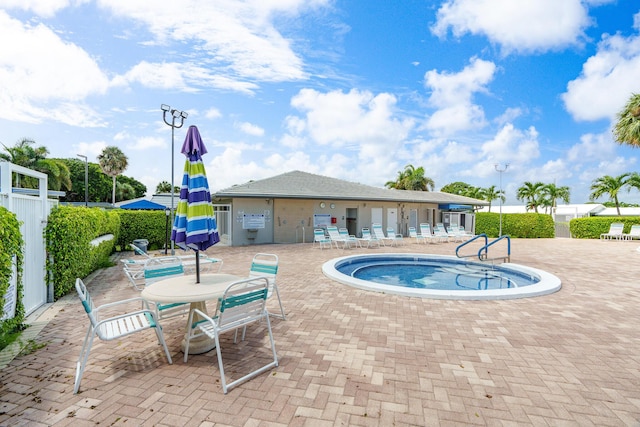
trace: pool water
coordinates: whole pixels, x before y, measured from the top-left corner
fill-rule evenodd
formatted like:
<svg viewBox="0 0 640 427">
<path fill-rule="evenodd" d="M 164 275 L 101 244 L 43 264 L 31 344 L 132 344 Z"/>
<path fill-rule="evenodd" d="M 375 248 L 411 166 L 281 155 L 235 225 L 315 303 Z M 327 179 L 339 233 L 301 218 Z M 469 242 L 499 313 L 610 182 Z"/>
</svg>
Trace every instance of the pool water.
<svg viewBox="0 0 640 427">
<path fill-rule="evenodd" d="M 475 300 L 523 298 L 549 294 L 561 290 L 561 282 L 558 277 L 543 270 L 512 263 L 494 265 L 477 261 L 471 261 L 452 256 L 428 254 L 390 254 L 353 255 L 333 259 L 324 263 L 322 269 L 324 275 L 333 280 L 356 288 L 384 293 L 415 297 L 442 299 L 464 299 Z"/>
<path fill-rule="evenodd" d="M 390 258 L 378 258 L 374 260 L 368 259 L 360 259 L 353 261 L 344 261 L 336 266 L 337 270 L 342 273 L 358 279 L 395 286 L 429 289 L 454 290 L 476 290 L 501 289 L 532 285 L 540 281 L 540 276 L 532 275 L 484 264 L 473 264 L 468 262 L 438 261 Z"/>
</svg>

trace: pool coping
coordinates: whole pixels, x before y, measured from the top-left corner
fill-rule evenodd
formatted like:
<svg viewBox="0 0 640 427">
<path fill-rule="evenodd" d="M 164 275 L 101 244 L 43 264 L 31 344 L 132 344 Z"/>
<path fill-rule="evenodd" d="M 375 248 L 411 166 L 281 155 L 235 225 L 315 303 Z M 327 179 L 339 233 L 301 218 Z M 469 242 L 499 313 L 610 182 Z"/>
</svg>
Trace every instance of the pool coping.
<svg viewBox="0 0 640 427">
<path fill-rule="evenodd" d="M 325 276 L 340 283 L 360 289 L 390 294 L 412 297 L 439 299 L 472 300 L 489 300 L 527 298 L 550 294 L 558 291 L 562 288 L 561 280 L 556 276 L 543 270 L 513 263 L 503 263 L 498 265 L 523 273 L 538 275 L 541 280 L 536 284 L 515 288 L 480 290 L 452 290 L 405 288 L 400 286 L 388 285 L 357 279 L 339 272 L 334 266 L 338 263 L 348 259 L 367 258 L 407 258 L 407 256 L 421 258 L 454 260 L 458 262 L 465 260 L 454 256 L 431 254 L 384 253 L 386 254 L 366 254 L 345 256 L 331 259 L 322 265 L 322 271 Z"/>
</svg>

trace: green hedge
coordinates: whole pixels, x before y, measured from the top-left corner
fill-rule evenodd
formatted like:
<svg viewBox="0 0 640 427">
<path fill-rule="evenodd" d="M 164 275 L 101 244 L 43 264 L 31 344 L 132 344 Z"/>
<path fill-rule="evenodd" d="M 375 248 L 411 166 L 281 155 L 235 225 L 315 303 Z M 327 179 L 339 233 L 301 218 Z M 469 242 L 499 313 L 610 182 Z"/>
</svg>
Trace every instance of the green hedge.
<svg viewBox="0 0 640 427">
<path fill-rule="evenodd" d="M 599 239 L 601 234 L 608 232 L 612 223 L 616 222 L 620 222 L 624 224 L 624 233 L 629 233 L 632 225 L 636 224 L 640 224 L 640 217 L 598 217 L 576 218 L 572 219 L 569 224 L 571 235 L 576 238 L 589 239 Z"/>
<path fill-rule="evenodd" d="M 4 321 L 0 321 L 0 336 L 2 336 L 22 329 L 24 318 L 24 307 L 22 302 L 23 296 L 23 242 L 19 222 L 14 214 L 3 207 L 0 207 L 0 317 L 3 313 L 3 308 L 5 303 L 5 299 L 13 269 L 13 257 L 16 256 L 17 272 L 17 301 L 15 315 L 12 319 L 8 319 Z"/>
<path fill-rule="evenodd" d="M 154 249 L 163 248 L 165 244 L 165 229 L 167 225 L 167 216 L 164 211 L 123 210 L 116 210 L 117 214 L 120 216 L 121 228 L 121 232 L 117 242 L 121 250 L 129 250 L 129 244 L 138 239 L 145 239 L 149 241 L 149 249 Z M 168 239 L 170 239 L 171 225 L 169 222 L 168 227 Z"/>
<path fill-rule="evenodd" d="M 92 272 L 109 263 L 109 256 L 113 251 L 120 232 L 120 217 L 116 213 L 98 208 L 60 206 L 51 211 L 45 231 L 45 235 L 48 255 L 47 264 L 47 270 L 51 273 L 54 286 L 54 296 L 56 300 L 73 290 L 76 277 L 85 277 Z M 113 234 L 115 239 L 104 241 L 97 246 L 91 245 L 91 241 L 106 234 Z"/>
<path fill-rule="evenodd" d="M 502 214 L 502 235 L 508 235 L 513 238 L 551 238 L 555 237 L 555 229 L 553 220 L 551 216 L 547 214 L 526 213 L 524 214 Z M 499 213 L 478 212 L 476 215 L 476 225 L 475 230 L 476 234 L 486 233 L 488 237 L 498 237 L 500 228 L 500 217 Z"/>
</svg>

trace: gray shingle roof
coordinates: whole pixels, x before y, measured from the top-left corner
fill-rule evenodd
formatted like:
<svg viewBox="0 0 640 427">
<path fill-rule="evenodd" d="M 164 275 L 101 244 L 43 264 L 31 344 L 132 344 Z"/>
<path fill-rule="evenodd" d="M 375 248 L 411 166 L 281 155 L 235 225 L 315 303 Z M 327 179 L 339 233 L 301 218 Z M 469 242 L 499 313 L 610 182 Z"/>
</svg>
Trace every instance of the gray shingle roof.
<svg viewBox="0 0 640 427">
<path fill-rule="evenodd" d="M 451 203 L 455 204 L 488 205 L 489 203 L 485 201 L 457 195 L 439 192 L 393 190 L 366 185 L 299 171 L 293 171 L 261 180 L 253 181 L 223 189 L 215 193 L 216 198 L 266 198 L 315 199 L 338 200 L 388 201 L 405 202 L 435 203 L 442 204 Z"/>
</svg>

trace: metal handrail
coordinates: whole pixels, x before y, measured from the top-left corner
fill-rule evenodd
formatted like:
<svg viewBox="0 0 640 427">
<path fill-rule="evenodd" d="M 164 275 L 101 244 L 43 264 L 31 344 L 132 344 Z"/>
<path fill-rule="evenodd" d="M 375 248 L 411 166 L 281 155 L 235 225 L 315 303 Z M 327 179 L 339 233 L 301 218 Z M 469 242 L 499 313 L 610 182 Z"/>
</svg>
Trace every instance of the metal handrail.
<svg viewBox="0 0 640 427">
<path fill-rule="evenodd" d="M 469 256 L 464 256 L 459 254 L 460 249 L 470 243 L 480 238 L 484 238 L 485 244 L 478 251 L 477 256 L 480 261 L 485 261 L 489 260 L 488 255 L 488 251 L 489 247 L 497 243 L 502 240 L 507 239 L 507 255 L 503 257 L 490 258 L 493 260 L 496 259 L 503 259 L 510 263 L 511 243 L 509 235 L 504 235 L 490 242 L 488 240 L 488 236 L 484 233 L 480 234 L 475 236 L 471 239 L 459 245 L 456 249 L 456 256 L 459 258 L 464 258 Z"/>
<path fill-rule="evenodd" d="M 459 254 L 459 250 L 463 247 L 480 238 L 484 238 L 486 244 L 482 247 L 485 248 L 488 246 L 488 238 L 486 234 L 485 233 L 481 233 L 481 234 L 475 236 L 469 240 L 459 245 L 456 249 L 456 255 L 458 258 L 462 258 L 466 257 Z"/>
<path fill-rule="evenodd" d="M 497 257 L 491 259 L 503 259 L 507 261 L 505 262 L 510 262 L 511 244 L 510 238 L 508 235 L 504 235 L 491 242 L 486 245 L 478 251 L 478 255 L 479 259 L 484 260 L 488 260 L 487 255 L 488 257 L 488 248 L 493 245 L 504 239 L 508 240 L 507 241 L 507 257 Z M 481 254 L 484 249 L 484 257 L 483 259 Z"/>
</svg>

